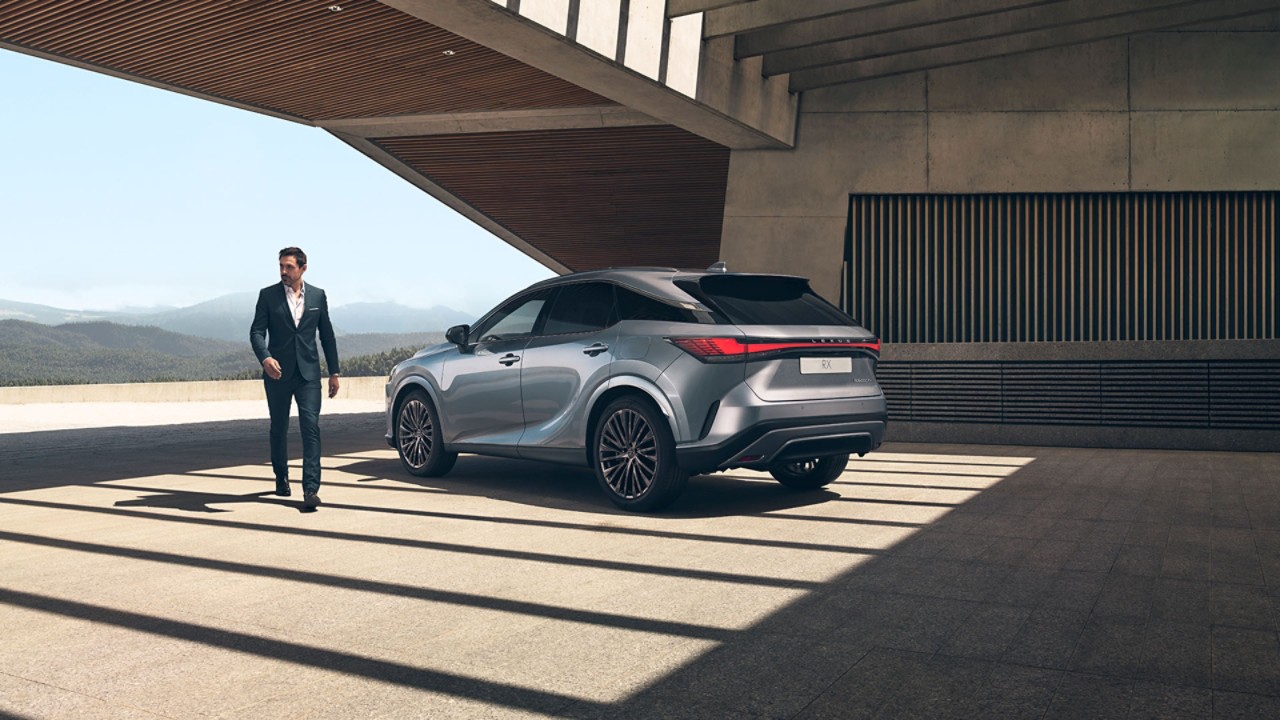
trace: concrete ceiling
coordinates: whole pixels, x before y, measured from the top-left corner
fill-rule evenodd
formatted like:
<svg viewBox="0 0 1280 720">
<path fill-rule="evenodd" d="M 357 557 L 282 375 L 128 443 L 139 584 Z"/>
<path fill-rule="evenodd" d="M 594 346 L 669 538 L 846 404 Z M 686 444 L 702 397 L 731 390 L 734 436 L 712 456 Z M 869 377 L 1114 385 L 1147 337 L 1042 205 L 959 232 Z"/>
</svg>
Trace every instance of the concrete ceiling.
<svg viewBox="0 0 1280 720">
<path fill-rule="evenodd" d="M 964 0 L 668 0 L 671 17 L 705 11 L 704 39 L 733 36 L 737 59 L 761 57 L 764 76 L 789 75 L 790 88 L 794 92 L 949 66 L 991 58 L 1272 11 L 1280 7 L 1278 0 Z"/>
</svg>

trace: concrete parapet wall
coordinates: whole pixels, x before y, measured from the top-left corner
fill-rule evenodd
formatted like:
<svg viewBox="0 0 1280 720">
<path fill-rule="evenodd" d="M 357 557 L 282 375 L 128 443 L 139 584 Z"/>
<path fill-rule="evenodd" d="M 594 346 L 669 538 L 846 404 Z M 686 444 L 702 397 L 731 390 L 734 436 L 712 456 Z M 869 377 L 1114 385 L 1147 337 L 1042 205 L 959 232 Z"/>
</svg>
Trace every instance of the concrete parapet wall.
<svg viewBox="0 0 1280 720">
<path fill-rule="evenodd" d="M 242 400 L 263 400 L 265 396 L 262 380 L 216 381 L 40 386 L 0 387 L 0 405 L 50 403 L 157 402 L 196 402 Z M 379 401 L 385 398 L 385 377 L 356 377 L 342 378 L 338 399 L 371 400 Z"/>
</svg>

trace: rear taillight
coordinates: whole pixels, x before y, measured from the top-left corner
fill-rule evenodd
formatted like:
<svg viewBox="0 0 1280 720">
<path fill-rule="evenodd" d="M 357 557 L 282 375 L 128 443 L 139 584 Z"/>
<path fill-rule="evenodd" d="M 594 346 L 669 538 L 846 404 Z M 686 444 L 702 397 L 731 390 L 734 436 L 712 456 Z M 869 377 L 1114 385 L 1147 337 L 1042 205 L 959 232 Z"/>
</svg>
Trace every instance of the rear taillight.
<svg viewBox="0 0 1280 720">
<path fill-rule="evenodd" d="M 722 362 L 742 360 L 749 357 L 787 352 L 858 350 L 876 355 L 880 353 L 880 342 L 878 338 L 871 340 L 847 340 L 823 339 L 796 341 L 789 340 L 747 339 L 724 337 L 699 337 L 695 338 L 669 338 L 670 342 L 703 361 L 712 362 Z"/>
</svg>

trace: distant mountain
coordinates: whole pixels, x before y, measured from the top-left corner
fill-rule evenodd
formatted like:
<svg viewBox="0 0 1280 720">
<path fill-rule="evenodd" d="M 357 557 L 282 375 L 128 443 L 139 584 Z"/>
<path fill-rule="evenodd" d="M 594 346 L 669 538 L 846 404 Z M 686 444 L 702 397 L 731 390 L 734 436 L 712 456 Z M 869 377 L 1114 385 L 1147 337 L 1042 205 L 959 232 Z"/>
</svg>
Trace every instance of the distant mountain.
<svg viewBox="0 0 1280 720">
<path fill-rule="evenodd" d="M 152 326 L 183 334 L 229 341 L 248 342 L 249 327 L 252 322 L 257 295 L 253 293 L 234 293 L 186 307 L 150 313 L 122 315 L 112 319 L 116 322 L 132 325 Z"/>
<path fill-rule="evenodd" d="M 69 322 L 98 320 L 104 319 L 115 314 L 107 311 L 78 311 L 66 310 L 42 305 L 4 300 L 0 300 L 0 320 L 11 319 L 39 323 L 47 325 L 58 324 Z"/>
<path fill-rule="evenodd" d="M 184 308 L 166 308 L 144 312 L 106 311 L 73 311 L 41 305 L 0 300 L 0 320 L 12 319 L 51 325 L 78 322 L 107 321 L 123 325 L 150 326 L 181 334 L 247 344 L 257 296 L 255 292 L 229 294 Z M 474 316 L 442 306 L 420 309 L 393 303 L 355 303 L 330 307 L 336 334 L 343 335 L 378 333 L 410 334 L 441 333 L 452 325 L 474 322 Z"/>
</svg>

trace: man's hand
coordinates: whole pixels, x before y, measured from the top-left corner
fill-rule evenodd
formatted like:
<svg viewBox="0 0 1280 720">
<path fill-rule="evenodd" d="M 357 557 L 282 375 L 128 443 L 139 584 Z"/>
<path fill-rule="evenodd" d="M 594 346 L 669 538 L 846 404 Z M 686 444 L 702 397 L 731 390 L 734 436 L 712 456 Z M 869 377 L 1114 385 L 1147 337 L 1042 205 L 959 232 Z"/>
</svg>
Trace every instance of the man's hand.
<svg viewBox="0 0 1280 720">
<path fill-rule="evenodd" d="M 278 362 L 273 357 L 268 357 L 263 362 L 263 367 L 268 377 L 275 380 L 279 380 L 282 375 L 282 371 Z"/>
<path fill-rule="evenodd" d="M 340 386 L 339 375 L 335 374 L 329 377 L 329 387 L 328 398 L 334 398 L 338 392 Z"/>
</svg>

